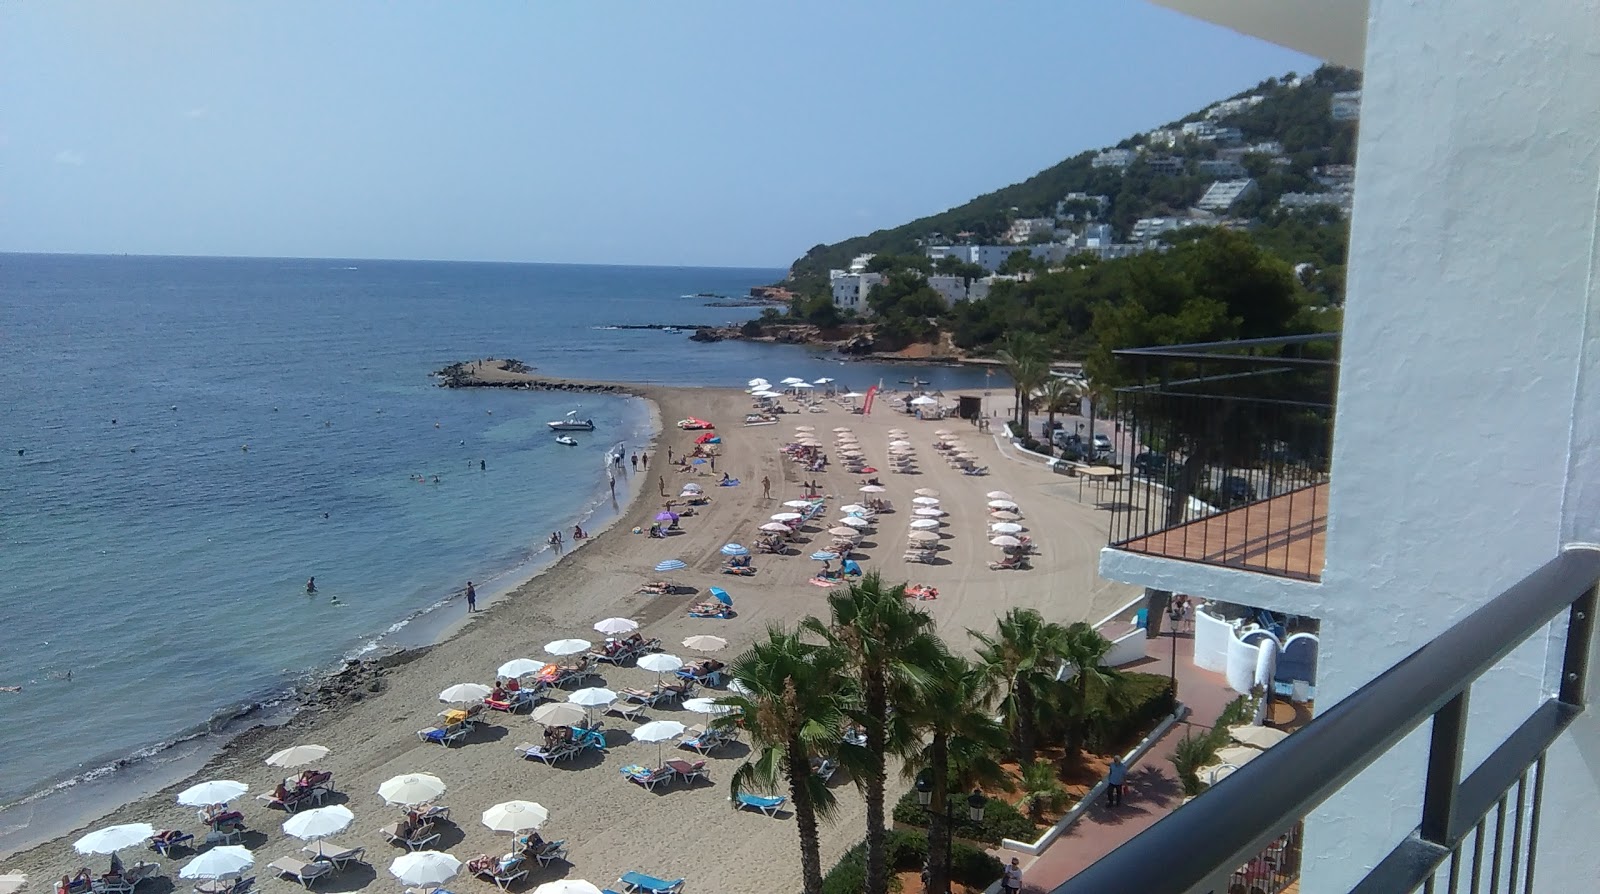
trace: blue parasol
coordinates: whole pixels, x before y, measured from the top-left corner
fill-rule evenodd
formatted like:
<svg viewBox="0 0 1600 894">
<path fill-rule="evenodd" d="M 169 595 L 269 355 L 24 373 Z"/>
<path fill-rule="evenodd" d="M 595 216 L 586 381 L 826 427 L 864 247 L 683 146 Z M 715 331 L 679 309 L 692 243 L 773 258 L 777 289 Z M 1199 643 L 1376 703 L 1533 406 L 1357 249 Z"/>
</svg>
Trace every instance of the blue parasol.
<svg viewBox="0 0 1600 894">
<path fill-rule="evenodd" d="M 668 511 L 659 512 L 655 517 L 655 521 L 673 521 L 679 518 L 678 514 Z"/>
<path fill-rule="evenodd" d="M 723 555 L 730 556 L 745 556 L 750 554 L 749 549 L 740 544 L 734 543 L 728 543 L 722 547 L 720 551 Z"/>
<path fill-rule="evenodd" d="M 724 590 L 718 587 L 710 587 L 709 592 L 717 601 L 726 606 L 732 607 L 733 603 L 730 595 Z"/>
<path fill-rule="evenodd" d="M 667 572 L 681 570 L 687 567 L 686 563 L 678 559 L 668 559 L 657 564 L 654 569 L 658 572 Z"/>
</svg>

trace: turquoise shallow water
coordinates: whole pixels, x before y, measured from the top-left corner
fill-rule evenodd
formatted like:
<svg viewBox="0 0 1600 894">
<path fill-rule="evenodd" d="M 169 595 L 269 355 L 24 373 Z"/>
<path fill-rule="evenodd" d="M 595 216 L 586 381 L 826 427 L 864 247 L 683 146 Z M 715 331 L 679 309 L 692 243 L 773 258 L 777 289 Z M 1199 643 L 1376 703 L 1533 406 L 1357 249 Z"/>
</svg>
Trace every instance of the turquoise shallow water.
<svg viewBox="0 0 1600 894">
<path fill-rule="evenodd" d="M 24 686 L 0 700 L 0 804 L 11 803 L 205 730 L 243 706 L 282 695 L 295 681 L 382 641 L 404 640 L 407 622 L 443 605 L 471 578 L 482 590 L 529 573 L 550 531 L 610 510 L 600 455 L 616 441 L 642 445 L 651 435 L 642 403 L 615 397 L 435 388 L 428 373 L 450 361 L 488 355 L 519 357 L 551 375 L 638 382 L 738 386 L 751 376 L 830 376 L 861 385 L 906 377 L 907 370 L 846 363 L 799 348 L 738 344 L 701 345 L 663 332 L 596 329 L 621 322 L 717 323 L 748 318 L 755 309 L 705 308 L 695 292 L 737 295 L 781 276 L 781 271 L 266 259 L 187 259 L 0 255 L 0 378 L 9 390 L 0 430 L 0 685 Z M 597 422 L 574 449 L 555 445 L 544 423 L 574 408 Z M 64 718 L 99 717 L 93 735 L 56 737 L 42 750 L 36 734 Z M 981 384 L 981 372 L 938 368 L 916 373 L 946 387 Z M 303 593 L 309 575 L 319 582 L 316 598 Z"/>
</svg>

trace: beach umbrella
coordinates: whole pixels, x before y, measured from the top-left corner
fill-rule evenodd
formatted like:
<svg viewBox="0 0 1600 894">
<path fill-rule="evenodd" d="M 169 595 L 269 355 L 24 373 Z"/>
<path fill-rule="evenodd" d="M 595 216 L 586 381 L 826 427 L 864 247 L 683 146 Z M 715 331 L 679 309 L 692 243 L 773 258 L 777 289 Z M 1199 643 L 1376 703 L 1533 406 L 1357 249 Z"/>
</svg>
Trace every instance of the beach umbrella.
<svg viewBox="0 0 1600 894">
<path fill-rule="evenodd" d="M 810 558 L 814 560 L 823 561 L 830 561 L 838 558 L 839 554 L 835 552 L 825 551 L 820 550 L 811 554 Z"/>
<path fill-rule="evenodd" d="M 658 674 L 676 671 L 684 666 L 682 659 L 677 656 L 666 653 L 652 653 L 639 658 L 636 663 L 639 668 L 654 672 Z"/>
<path fill-rule="evenodd" d="M 808 390 L 815 387 L 811 384 L 803 381 L 792 384 L 791 387 L 797 390 Z"/>
<path fill-rule="evenodd" d="M 1260 726 L 1246 725 L 1230 726 L 1227 731 L 1233 740 L 1247 746 L 1264 749 L 1275 745 L 1289 735 L 1281 730 Z"/>
<path fill-rule="evenodd" d="M 930 518 L 922 518 L 911 522 L 910 527 L 914 529 L 926 529 L 930 530 L 940 527 L 941 523 L 939 520 Z"/>
<path fill-rule="evenodd" d="M 1007 548 L 1021 546 L 1021 541 L 1016 537 L 1002 534 L 994 537 L 989 541 L 991 545 Z"/>
<path fill-rule="evenodd" d="M 786 532 L 790 529 L 785 525 L 778 522 L 771 522 L 760 525 L 759 529 L 763 531 L 772 532 Z"/>
<path fill-rule="evenodd" d="M 886 433 L 892 437 L 895 436 L 903 437 L 907 435 L 906 430 L 899 428 L 892 428 Z"/>
<path fill-rule="evenodd" d="M 393 806 L 413 806 L 429 802 L 443 795 L 446 790 L 445 784 L 436 776 L 424 773 L 415 773 L 392 777 L 379 785 L 377 792 L 387 804 Z"/>
<path fill-rule="evenodd" d="M 718 651 L 726 647 L 729 642 L 725 639 L 717 636 L 700 634 L 687 637 L 682 643 L 684 647 L 695 651 L 706 652 Z"/>
<path fill-rule="evenodd" d="M 682 704 L 683 709 L 691 712 L 715 716 L 726 714 L 732 712 L 733 708 L 727 705 L 721 704 L 715 699 L 702 697 L 685 700 Z"/>
<path fill-rule="evenodd" d="M 679 559 L 666 559 L 655 566 L 654 570 L 658 572 L 668 572 L 682 570 L 687 567 L 686 563 Z"/>
<path fill-rule="evenodd" d="M 952 430 L 946 429 L 939 429 L 935 431 L 935 435 L 942 436 L 948 436 L 953 434 Z"/>
<path fill-rule="evenodd" d="M 863 528 L 871 526 L 871 522 L 858 516 L 849 516 L 839 520 L 839 523 L 853 528 Z"/>
<path fill-rule="evenodd" d="M 813 384 L 822 385 L 833 383 L 835 379 L 828 377 L 822 377 L 814 380 Z"/>
<path fill-rule="evenodd" d="M 978 458 L 976 454 L 964 451 L 956 454 L 957 458 L 969 460 L 975 460 Z"/>
<path fill-rule="evenodd" d="M 682 490 L 679 495 L 680 498 L 691 499 L 701 495 L 699 491 Z"/>
<path fill-rule="evenodd" d="M 202 807 L 227 803 L 243 795 L 249 790 L 245 783 L 229 780 L 213 780 L 200 783 L 185 790 L 178 795 L 176 802 L 183 806 Z"/>
<path fill-rule="evenodd" d="M 1016 534 L 1024 531 L 1023 526 L 1013 522 L 998 522 L 990 525 L 991 532 L 998 534 Z"/>
<path fill-rule="evenodd" d="M 549 811 L 539 803 L 522 800 L 512 800 L 493 805 L 482 813 L 481 820 L 486 827 L 497 832 L 506 832 L 514 834 L 524 831 L 538 829 L 549 820 Z"/>
<path fill-rule="evenodd" d="M 946 515 L 945 511 L 936 507 L 929 507 L 925 506 L 914 509 L 914 514 L 921 517 L 940 517 Z"/>
<path fill-rule="evenodd" d="M 815 431 L 815 427 L 807 425 L 796 426 L 795 431 L 809 433 Z"/>
<path fill-rule="evenodd" d="M 735 543 L 728 543 L 723 546 L 720 551 L 722 555 L 738 557 L 750 555 L 750 551 L 745 546 Z"/>
<path fill-rule="evenodd" d="M 857 537 L 861 536 L 861 532 L 852 527 L 840 525 L 840 526 L 829 529 L 827 533 L 837 537 Z"/>
<path fill-rule="evenodd" d="M 654 720 L 637 727 L 632 734 L 635 740 L 649 743 L 652 742 L 658 744 L 658 767 L 663 763 L 661 742 L 674 738 L 683 734 L 686 728 L 682 723 L 672 720 Z"/>
<path fill-rule="evenodd" d="M 910 540 L 921 542 L 929 542 L 941 539 L 939 534 L 930 530 L 914 530 L 908 535 Z"/>
<path fill-rule="evenodd" d="M 588 651 L 593 646 L 589 641 L 578 639 L 562 639 L 547 643 L 544 647 L 545 653 L 556 656 L 564 656 Z"/>
<path fill-rule="evenodd" d="M 1011 500 L 1013 499 L 1012 495 L 1006 492 L 997 490 L 989 492 L 985 495 L 988 499 L 999 500 Z"/>
<path fill-rule="evenodd" d="M 768 389 L 754 392 L 755 396 L 766 398 L 776 398 L 782 396 L 777 392 Z"/>
<path fill-rule="evenodd" d="M 727 685 L 729 691 L 742 696 L 749 696 L 752 692 L 748 686 L 738 679 L 730 679 Z"/>
<path fill-rule="evenodd" d="M 514 679 L 533 674 L 539 673 L 543 668 L 543 662 L 525 658 L 517 658 L 502 664 L 497 671 L 498 676 Z"/>
<path fill-rule="evenodd" d="M 1010 511 L 1014 511 L 1020 508 L 1018 504 L 1011 500 L 1007 499 L 998 498 L 992 499 L 987 503 L 988 508 Z"/>
<path fill-rule="evenodd" d="M 730 607 L 734 604 L 731 597 L 724 588 L 716 587 L 710 587 L 708 591 L 712 597 L 722 604 Z"/>
<path fill-rule="evenodd" d="M 617 617 L 610 617 L 596 623 L 592 626 L 596 631 L 609 636 L 613 636 L 628 633 L 638 629 L 639 625 L 635 620 Z"/>
<path fill-rule="evenodd" d="M 318 842 L 318 856 L 322 855 L 322 840 L 345 830 L 354 820 L 354 814 L 344 805 L 331 805 L 297 812 L 283 823 L 283 832 L 302 840 Z"/>
<path fill-rule="evenodd" d="M 18 872 L 0 874 L 0 894 L 17 894 L 27 886 L 27 874 Z"/>
<path fill-rule="evenodd" d="M 777 522 L 782 522 L 799 520 L 803 518 L 802 514 L 791 512 L 785 512 L 772 515 L 770 519 Z"/>
<path fill-rule="evenodd" d="M 805 382 L 806 381 L 798 377 L 794 377 L 790 376 L 780 380 L 780 384 L 787 385 L 792 385 Z"/>
<path fill-rule="evenodd" d="M 195 857 L 179 870 L 179 877 L 186 879 L 213 879 L 239 875 L 251 868 L 254 864 L 253 856 L 248 849 L 237 845 L 226 845 L 212 848 Z"/>
<path fill-rule="evenodd" d="M 442 885 L 456 874 L 462 864 L 458 859 L 447 853 L 429 850 L 422 850 L 402 855 L 394 860 L 389 867 L 389 872 L 403 884 L 427 888 L 435 888 Z"/>
<path fill-rule="evenodd" d="M 917 496 L 912 501 L 914 504 L 926 506 L 937 506 L 940 502 L 939 498 L 930 496 Z"/>
<path fill-rule="evenodd" d="M 850 433 L 851 429 L 848 427 L 835 427 L 832 432 L 839 433 Z"/>
<path fill-rule="evenodd" d="M 846 393 L 842 396 L 846 398 L 860 398 L 865 396 L 863 393 L 851 391 Z"/>
<path fill-rule="evenodd" d="M 615 702 L 618 696 L 615 692 L 603 687 L 588 687 L 572 693 L 567 699 L 569 703 L 588 708 L 607 706 Z"/>
<path fill-rule="evenodd" d="M 288 768 L 296 767 L 312 763 L 320 760 L 329 754 L 329 749 L 324 746 L 313 744 L 294 746 L 284 749 L 269 756 L 265 761 L 266 765 Z"/>
<path fill-rule="evenodd" d="M 792 500 L 784 502 L 782 505 L 793 508 L 808 508 L 812 505 L 810 500 Z"/>
<path fill-rule="evenodd" d="M 692 465 L 698 465 L 705 464 L 706 460 L 703 458 L 696 458 L 690 461 Z"/>
<path fill-rule="evenodd" d="M 883 493 L 888 489 L 880 485 L 867 484 L 859 488 L 859 492 L 864 493 Z"/>
<path fill-rule="evenodd" d="M 992 512 L 990 517 L 1004 521 L 1015 521 L 1021 518 L 1019 513 L 1001 510 Z"/>
<path fill-rule="evenodd" d="M 1237 745 L 1232 745 L 1221 748 L 1217 751 L 1214 758 L 1214 763 L 1226 764 L 1240 767 L 1265 753 L 1260 749 Z"/>
<path fill-rule="evenodd" d="M 909 404 L 916 406 L 930 406 L 938 404 L 938 400 L 934 398 L 924 395 L 911 400 Z"/>
<path fill-rule="evenodd" d="M 74 842 L 74 849 L 81 854 L 111 854 L 126 848 L 143 845 L 156 831 L 149 823 L 133 823 L 110 826 L 85 835 Z"/>
<path fill-rule="evenodd" d="M 696 483 L 691 483 L 684 484 L 683 489 L 685 492 L 702 493 L 702 486 Z"/>
<path fill-rule="evenodd" d="M 533 721 L 548 726 L 571 726 L 584 720 L 588 714 L 581 707 L 567 702 L 552 702 L 540 706 L 534 710 L 530 716 Z"/>
<path fill-rule="evenodd" d="M 920 488 L 914 491 L 915 496 L 924 497 L 936 498 L 940 496 L 939 491 L 931 488 Z"/>
<path fill-rule="evenodd" d="M 865 513 L 870 511 L 868 507 L 858 504 L 851 504 L 841 507 L 840 511 L 848 514 Z"/>
<path fill-rule="evenodd" d="M 540 885 L 533 890 L 532 894 L 604 894 L 599 888 L 586 880 L 578 879 L 557 879 Z"/>
<path fill-rule="evenodd" d="M 887 445 L 891 448 L 909 448 L 913 446 L 909 441 L 901 440 L 893 440 Z"/>
<path fill-rule="evenodd" d="M 677 520 L 679 518 L 678 514 L 668 511 L 663 511 L 656 514 L 654 518 L 655 521 L 659 521 L 668 522 Z"/>
<path fill-rule="evenodd" d="M 752 388 L 759 388 L 771 384 L 764 378 L 757 377 L 752 379 L 747 382 L 747 387 Z"/>
<path fill-rule="evenodd" d="M 476 683 L 464 683 L 452 685 L 439 693 L 439 701 L 446 703 L 469 703 L 481 701 L 491 693 L 491 687 Z"/>
</svg>

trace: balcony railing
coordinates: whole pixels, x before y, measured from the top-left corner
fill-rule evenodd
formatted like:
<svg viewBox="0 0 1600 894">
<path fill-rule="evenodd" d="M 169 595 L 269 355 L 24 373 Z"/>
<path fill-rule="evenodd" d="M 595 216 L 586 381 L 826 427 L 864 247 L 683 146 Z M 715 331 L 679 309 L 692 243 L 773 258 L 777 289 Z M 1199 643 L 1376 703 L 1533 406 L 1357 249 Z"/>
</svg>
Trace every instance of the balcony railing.
<svg viewBox="0 0 1600 894">
<path fill-rule="evenodd" d="M 1100 894 L 1112 890 L 1153 894 L 1252 894 L 1239 875 L 1274 844 L 1293 836 L 1309 855 L 1319 850 L 1313 827 L 1301 842 L 1295 828 L 1311 812 L 1431 717 L 1431 734 L 1420 819 L 1415 831 L 1349 890 L 1354 894 L 1403 894 L 1416 891 L 1533 892 L 1548 748 L 1585 708 L 1588 667 L 1600 569 L 1600 550 L 1577 549 L 1565 552 L 1213 787 L 1054 890 L 1056 894 Z M 1564 656 L 1558 692 L 1538 706 L 1478 767 L 1463 777 L 1463 751 L 1472 683 L 1525 641 L 1565 614 Z M 1338 850 L 1336 842 L 1322 843 L 1329 852 Z"/>
<path fill-rule="evenodd" d="M 1117 411 L 1124 424 L 1128 490 L 1111 501 L 1110 545 L 1127 551 L 1228 566 L 1305 579 L 1318 579 L 1322 570 L 1329 458 L 1337 367 L 1337 333 L 1125 350 L 1116 354 L 1128 385 L 1117 390 Z"/>
</svg>

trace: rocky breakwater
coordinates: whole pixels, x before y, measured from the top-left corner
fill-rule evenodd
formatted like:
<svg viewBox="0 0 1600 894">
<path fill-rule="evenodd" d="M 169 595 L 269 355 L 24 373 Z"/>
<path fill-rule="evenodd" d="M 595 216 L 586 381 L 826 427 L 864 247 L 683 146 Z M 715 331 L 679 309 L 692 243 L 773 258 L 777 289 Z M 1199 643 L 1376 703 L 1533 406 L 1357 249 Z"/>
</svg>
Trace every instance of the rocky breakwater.
<svg viewBox="0 0 1600 894">
<path fill-rule="evenodd" d="M 787 344 L 828 347 L 845 354 L 861 354 L 873 350 L 873 338 L 865 327 L 848 326 L 828 329 L 809 324 L 787 323 L 767 323 L 752 321 L 743 324 L 715 327 L 698 327 L 690 337 L 693 341 L 713 343 L 725 340 L 736 340 L 774 344 Z"/>
<path fill-rule="evenodd" d="M 617 384 L 578 381 L 538 376 L 528 364 L 515 359 L 486 358 L 481 360 L 457 362 L 434 372 L 440 388 L 457 388 L 488 387 L 587 393 L 625 393 L 627 389 Z"/>
</svg>

